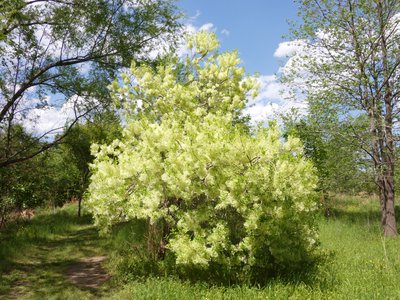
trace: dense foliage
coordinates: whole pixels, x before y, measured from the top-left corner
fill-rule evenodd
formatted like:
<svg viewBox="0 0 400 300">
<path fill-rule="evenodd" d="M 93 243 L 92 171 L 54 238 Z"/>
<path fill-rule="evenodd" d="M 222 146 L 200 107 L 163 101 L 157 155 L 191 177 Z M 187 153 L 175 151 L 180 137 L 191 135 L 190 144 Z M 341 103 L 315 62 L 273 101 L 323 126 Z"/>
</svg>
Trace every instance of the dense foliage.
<svg viewBox="0 0 400 300">
<path fill-rule="evenodd" d="M 62 143 L 42 153 L 23 163 L 11 165 L 0 169 L 0 229 L 7 221 L 11 212 L 17 213 L 26 209 L 30 209 L 42 206 L 61 206 L 66 202 L 72 199 L 81 200 L 83 194 L 87 188 L 89 176 L 89 164 L 94 159 L 89 150 L 91 143 L 107 143 L 121 136 L 120 120 L 113 111 L 105 111 L 95 115 L 90 119 L 75 125 L 70 131 Z M 19 136 L 18 147 L 28 144 L 39 144 L 38 148 L 47 144 L 38 142 L 30 134 L 25 132 L 22 126 L 14 126 L 14 135 Z"/>
<path fill-rule="evenodd" d="M 180 30 L 180 14 L 172 1 L 166 0 L 145 1 L 137 0 L 73 0 L 57 1 L 43 0 L 39 1 L 11 0 L 0 3 L 0 167 L 24 161 L 46 150 L 61 140 L 62 136 L 45 145 L 39 143 L 29 144 L 14 148 L 7 147 L 19 138 L 14 135 L 12 127 L 18 124 L 32 122 L 40 115 L 35 109 L 59 107 L 63 104 L 71 109 L 68 120 L 68 125 L 72 125 L 100 106 L 109 104 L 110 96 L 107 87 L 122 67 L 129 67 L 131 60 L 141 61 L 154 59 L 150 53 L 155 47 L 173 47 Z M 49 142 L 55 131 L 60 132 L 62 128 L 48 128 L 36 135 L 36 140 Z"/>
<path fill-rule="evenodd" d="M 245 76 L 236 52 L 217 53 L 218 42 L 214 34 L 201 32 L 187 41 L 192 54 L 182 62 L 175 57 L 155 69 L 147 65 L 133 66 L 123 75 L 124 83 L 115 82 L 112 87 L 115 98 L 122 102 L 126 112 L 127 124 L 122 137 L 107 145 L 92 145 L 95 158 L 88 199 L 88 204 L 97 224 L 105 231 L 115 222 L 137 218 L 146 219 L 159 231 L 159 244 L 158 257 L 163 257 L 168 250 L 173 253 L 177 264 L 205 268 L 214 263 L 228 268 L 248 266 L 244 270 L 262 269 L 267 270 L 277 266 L 294 268 L 308 259 L 316 244 L 313 212 L 316 208 L 314 189 L 317 181 L 312 164 L 303 157 L 302 146 L 299 139 L 290 137 L 283 143 L 277 127 L 250 129 L 244 123 L 241 114 L 249 94 L 256 92 L 255 80 Z"/>
</svg>

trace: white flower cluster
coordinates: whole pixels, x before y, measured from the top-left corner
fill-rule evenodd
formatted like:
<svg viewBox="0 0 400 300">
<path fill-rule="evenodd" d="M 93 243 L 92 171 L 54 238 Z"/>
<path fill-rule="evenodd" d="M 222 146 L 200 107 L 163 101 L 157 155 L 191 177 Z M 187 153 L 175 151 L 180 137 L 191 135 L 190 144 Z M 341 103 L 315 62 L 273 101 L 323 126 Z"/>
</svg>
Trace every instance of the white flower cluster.
<svg viewBox="0 0 400 300">
<path fill-rule="evenodd" d="M 106 229 L 115 222 L 137 218 L 149 219 L 154 223 L 163 220 L 171 229 L 168 238 L 167 248 L 175 253 L 177 263 L 202 266 L 206 267 L 212 262 L 230 265 L 261 265 L 267 261 L 294 263 L 301 261 L 306 252 L 313 249 L 316 235 L 313 225 L 313 211 L 316 207 L 314 192 L 317 180 L 312 164 L 302 157 L 302 145 L 298 139 L 289 137 L 284 143 L 277 127 L 255 129 L 250 132 L 238 119 L 245 106 L 247 95 L 256 91 L 255 79 L 245 78 L 236 52 L 217 54 L 213 52 L 219 46 L 214 34 L 202 32 L 188 41 L 197 54 L 183 62 L 173 59 L 155 70 L 145 65 L 137 66 L 133 65 L 129 73 L 124 75 L 124 84 L 113 84 L 113 92 L 116 99 L 123 99 L 128 121 L 122 141 L 115 141 L 110 145 L 93 145 L 93 154 L 97 157 L 92 167 L 93 173 L 87 201 L 98 225 Z"/>
</svg>

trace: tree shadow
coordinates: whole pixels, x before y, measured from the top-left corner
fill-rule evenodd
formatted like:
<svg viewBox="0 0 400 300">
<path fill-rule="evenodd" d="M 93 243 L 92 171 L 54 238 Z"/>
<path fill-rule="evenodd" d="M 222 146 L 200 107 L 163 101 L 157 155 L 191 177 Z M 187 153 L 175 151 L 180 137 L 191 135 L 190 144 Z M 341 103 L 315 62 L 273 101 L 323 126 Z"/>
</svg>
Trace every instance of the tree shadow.
<svg viewBox="0 0 400 300">
<path fill-rule="evenodd" d="M 355 210 L 350 210 L 345 207 L 330 207 L 326 208 L 324 212 L 321 212 L 321 216 L 323 215 L 326 220 L 339 220 L 350 224 L 357 225 L 364 227 L 366 226 L 372 228 L 380 228 L 381 224 L 381 214 L 379 206 L 377 204 L 376 208 L 370 207 L 366 207 Z M 400 217 L 400 206 L 395 206 L 395 215 Z M 400 229 L 399 225 L 398 227 L 399 231 Z"/>
<path fill-rule="evenodd" d="M 89 269 L 89 263 L 82 261 L 83 258 L 95 256 L 104 253 L 104 239 L 99 236 L 97 230 L 93 227 L 90 216 L 86 215 L 80 218 L 67 212 L 62 211 L 55 214 L 41 215 L 37 216 L 31 220 L 20 222 L 0 233 L 0 272 L 1 276 L 0 283 L 0 294 L 7 294 L 12 298 L 27 295 L 28 298 L 41 298 L 47 295 L 63 295 L 67 293 L 66 298 L 90 298 L 99 294 L 99 287 L 78 286 L 68 279 L 67 271 L 71 268 L 82 265 Z M 100 274 L 100 264 L 95 264 L 95 271 Z"/>
<path fill-rule="evenodd" d="M 146 282 L 149 278 L 164 278 L 168 277 L 173 278 L 182 282 L 204 285 L 212 287 L 217 287 L 228 288 L 236 286 L 246 286 L 263 288 L 277 282 L 284 284 L 295 286 L 301 284 L 310 287 L 317 287 L 321 290 L 331 290 L 337 280 L 332 272 L 328 270 L 332 264 L 334 257 L 334 253 L 318 251 L 309 256 L 309 260 L 300 265 L 296 268 L 284 269 L 249 269 L 237 267 L 227 270 L 226 266 L 214 264 L 210 264 L 207 269 L 198 268 L 187 266 L 183 267 L 176 264 L 176 259 L 172 252 L 167 252 L 163 259 L 158 259 L 147 252 L 146 229 L 146 224 L 141 220 L 134 220 L 129 222 L 121 223 L 113 227 L 113 234 L 109 237 L 115 240 L 114 253 L 115 257 L 111 259 L 115 263 L 112 267 L 115 279 L 124 282 L 136 281 L 137 282 Z M 330 276 L 324 276 L 327 274 L 333 274 Z"/>
</svg>

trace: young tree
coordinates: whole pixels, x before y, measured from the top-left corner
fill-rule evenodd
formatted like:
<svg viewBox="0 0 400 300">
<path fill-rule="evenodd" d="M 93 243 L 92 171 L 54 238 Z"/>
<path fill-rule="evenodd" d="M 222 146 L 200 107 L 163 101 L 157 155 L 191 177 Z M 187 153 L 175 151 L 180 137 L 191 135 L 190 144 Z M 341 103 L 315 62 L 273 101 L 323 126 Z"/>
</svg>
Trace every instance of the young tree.
<svg viewBox="0 0 400 300">
<path fill-rule="evenodd" d="M 308 260 L 316 245 L 313 212 L 316 208 L 314 193 L 316 177 L 311 163 L 303 157 L 299 139 L 291 137 L 284 143 L 276 126 L 251 130 L 243 124 L 241 115 L 249 95 L 255 92 L 255 80 L 245 76 L 236 52 L 216 53 L 218 43 L 214 34 L 201 32 L 189 39 L 188 45 L 194 54 L 181 62 L 175 57 L 155 69 L 145 65 L 137 66 L 133 64 L 131 70 L 123 74 L 124 84 L 113 83 L 113 95 L 127 111 L 127 125 L 123 132 L 123 138 L 108 145 L 92 145 L 95 158 L 87 202 L 94 216 L 96 224 L 105 230 L 115 222 L 137 218 L 148 220 L 162 232 L 157 254 L 162 258 L 168 249 L 175 255 L 177 264 L 205 268 L 214 264 L 225 267 L 223 271 L 236 270 L 262 270 L 263 274 L 279 267 L 295 269 Z"/>
<path fill-rule="evenodd" d="M 304 48 L 290 59 L 285 69 L 287 82 L 292 84 L 295 95 L 299 89 L 306 93 L 310 108 L 317 115 L 331 134 L 338 132 L 337 128 L 346 123 L 349 132 L 340 138 L 350 140 L 364 150 L 371 159 L 374 167 L 375 181 L 378 187 L 382 216 L 381 220 L 385 236 L 397 235 L 394 199 L 395 137 L 399 112 L 400 82 L 400 2 L 396 0 L 299 0 L 299 11 L 303 18 L 303 24 L 293 31 L 295 37 Z"/>
<path fill-rule="evenodd" d="M 28 159 L 47 149 L 61 140 L 64 135 L 60 136 L 51 143 L 26 145 L 19 149 L 11 149 L 14 137 L 12 127 L 26 118 L 28 111 L 33 108 L 55 105 L 68 101 L 75 112 L 70 120 L 69 127 L 75 124 L 78 119 L 100 105 L 107 103 L 109 99 L 108 84 L 116 77 L 117 71 L 124 67 L 129 67 L 132 60 L 146 60 L 147 53 L 155 47 L 172 46 L 179 28 L 178 20 L 180 16 L 171 0 L 146 1 L 142 0 L 68 0 L 64 1 L 52 0 L 11 0 L 0 3 L 0 143 L 5 146 L 0 153 L 0 167 L 5 166 Z M 36 139 L 43 140 L 48 134 L 63 128 L 55 128 Z"/>
<path fill-rule="evenodd" d="M 81 216 L 81 205 L 83 196 L 88 186 L 90 173 L 89 165 L 93 162 L 94 156 L 91 155 L 90 148 L 92 143 L 109 144 L 114 140 L 120 138 L 122 132 L 119 118 L 114 111 L 109 110 L 95 114 L 92 119 L 88 120 L 84 123 L 77 124 L 70 132 L 59 146 L 59 151 L 60 151 L 70 158 L 71 162 L 77 170 L 77 174 L 74 179 L 72 185 L 63 187 L 65 192 L 68 188 L 70 191 L 69 197 L 73 196 L 77 198 L 78 202 L 78 216 Z M 63 200 L 64 201 L 69 200 L 65 196 Z M 56 170 L 62 170 L 56 166 Z"/>
</svg>

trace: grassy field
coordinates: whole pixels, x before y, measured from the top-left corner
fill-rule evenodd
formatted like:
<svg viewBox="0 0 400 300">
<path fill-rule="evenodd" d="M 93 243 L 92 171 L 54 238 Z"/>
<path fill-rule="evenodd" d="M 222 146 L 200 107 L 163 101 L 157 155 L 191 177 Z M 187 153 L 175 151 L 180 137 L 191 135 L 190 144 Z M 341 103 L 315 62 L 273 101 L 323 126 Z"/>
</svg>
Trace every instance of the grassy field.
<svg viewBox="0 0 400 300">
<path fill-rule="evenodd" d="M 265 286 L 219 286 L 204 282 L 192 283 L 162 274 L 154 270 L 150 276 L 149 271 L 153 266 L 142 261 L 146 255 L 140 247 L 141 223 L 123 224 L 115 228 L 112 235 L 108 237 L 99 237 L 88 216 L 81 218 L 75 217 L 75 207 L 71 205 L 56 211 L 44 211 L 31 220 L 22 222 L 6 231 L 0 232 L 0 299 L 91 299 L 95 298 L 114 299 L 400 299 L 400 238 L 385 239 L 380 233 L 379 220 L 379 207 L 377 201 L 369 198 L 343 196 L 331 201 L 330 218 L 320 216 L 319 221 L 321 248 L 327 257 L 316 271 L 306 277 L 275 278 Z M 108 256 L 103 266 L 112 277 L 106 283 L 92 287 L 76 284 L 71 279 L 69 273 L 73 266 L 82 265 L 87 258 Z"/>
</svg>

